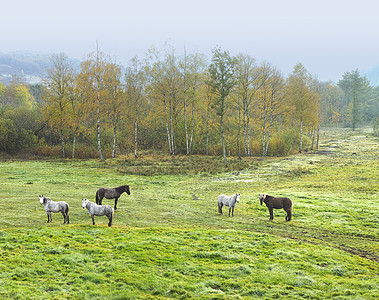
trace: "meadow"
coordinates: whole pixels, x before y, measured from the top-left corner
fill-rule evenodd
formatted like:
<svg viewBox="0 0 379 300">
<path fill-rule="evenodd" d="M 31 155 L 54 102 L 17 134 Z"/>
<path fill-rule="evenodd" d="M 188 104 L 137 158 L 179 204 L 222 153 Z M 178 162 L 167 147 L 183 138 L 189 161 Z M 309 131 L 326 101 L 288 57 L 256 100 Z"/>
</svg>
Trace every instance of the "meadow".
<svg viewBox="0 0 379 300">
<path fill-rule="evenodd" d="M 221 157 L 183 156 L 170 156 L 148 153 L 137 160 L 129 157 L 120 157 L 103 163 L 97 160 L 55 160 L 3 157 L 0 163 L 0 297 L 4 299 L 377 299 L 379 280 L 379 141 L 366 130 L 329 129 L 322 131 L 320 148 L 316 151 L 279 158 L 228 158 L 229 168 L 223 168 Z M 81 207 L 82 197 L 95 202 L 95 191 L 101 187 L 116 187 L 125 184 L 131 185 L 131 196 L 123 194 L 119 200 L 112 227 L 107 227 L 107 217 L 95 217 L 95 227 L 86 210 Z M 289 197 L 294 201 L 293 220 L 286 223 L 284 210 L 274 210 L 274 220 L 270 222 L 267 208 L 259 204 L 258 193 Z M 61 213 L 53 214 L 52 223 L 46 224 L 47 216 L 38 199 L 40 193 L 56 201 L 63 200 L 70 204 L 70 225 L 64 225 Z M 242 195 L 233 217 L 217 214 L 217 196 L 222 193 L 230 195 L 238 192 Z M 103 204 L 114 205 L 114 201 L 104 199 Z"/>
</svg>

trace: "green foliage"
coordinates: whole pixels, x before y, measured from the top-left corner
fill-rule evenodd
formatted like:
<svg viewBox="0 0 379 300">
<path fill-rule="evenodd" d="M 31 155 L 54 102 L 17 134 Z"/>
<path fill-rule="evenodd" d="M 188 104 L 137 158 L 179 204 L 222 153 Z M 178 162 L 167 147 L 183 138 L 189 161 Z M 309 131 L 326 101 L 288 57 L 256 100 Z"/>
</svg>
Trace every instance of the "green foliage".
<svg viewBox="0 0 379 300">
<path fill-rule="evenodd" d="M 370 103 L 373 96 L 372 89 L 367 78 L 363 76 L 361 76 L 358 70 L 355 70 L 351 72 L 346 72 L 341 79 L 338 84 L 344 92 L 344 96 L 346 99 L 347 106 L 346 107 L 347 114 L 347 118 L 353 130 L 355 130 L 357 126 L 363 122 L 363 111 L 365 111 L 365 107 L 371 106 L 367 104 Z"/>
<path fill-rule="evenodd" d="M 7 114 L 0 118 L 0 150 L 9 154 L 14 154 L 21 151 L 30 151 L 33 147 L 37 145 L 38 140 L 34 133 L 30 128 L 31 124 L 27 120 L 29 115 L 26 111 L 22 109 L 21 111 L 14 110 L 12 111 L 8 111 Z M 22 114 L 27 113 L 24 115 Z"/>
<path fill-rule="evenodd" d="M 373 132 L 374 136 L 379 137 L 379 117 L 378 117 L 374 119 L 373 124 Z"/>
<path fill-rule="evenodd" d="M 225 114 L 227 107 L 225 101 L 235 85 L 235 81 L 234 74 L 236 63 L 236 59 L 230 56 L 229 52 L 220 50 L 222 48 L 216 48 L 212 51 L 213 55 L 211 63 L 209 67 L 210 79 L 208 83 L 212 88 L 216 96 L 214 105 L 217 116 L 222 116 Z"/>
<path fill-rule="evenodd" d="M 29 109 L 30 109 L 35 105 L 35 101 L 34 97 L 30 94 L 29 90 L 25 85 L 12 82 L 10 86 L 5 87 L 5 86 L 1 84 L 0 87 L 0 104 L 9 105 L 7 106 L 16 107 L 25 107 Z"/>
</svg>

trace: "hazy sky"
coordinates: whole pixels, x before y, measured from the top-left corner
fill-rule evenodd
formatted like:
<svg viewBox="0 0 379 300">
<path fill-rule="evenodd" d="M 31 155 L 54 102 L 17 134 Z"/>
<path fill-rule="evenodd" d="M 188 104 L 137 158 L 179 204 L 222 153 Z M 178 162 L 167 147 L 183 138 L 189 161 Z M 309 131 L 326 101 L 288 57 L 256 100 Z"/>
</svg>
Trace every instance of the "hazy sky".
<svg viewBox="0 0 379 300">
<path fill-rule="evenodd" d="M 95 49 L 97 40 L 102 51 L 109 55 L 124 65 L 134 56 L 143 58 L 148 48 L 153 45 L 160 49 L 166 42 L 174 47 L 180 56 L 185 46 L 188 51 L 195 50 L 205 54 L 210 58 L 212 49 L 217 45 L 235 55 L 241 52 L 256 58 L 258 62 L 267 61 L 276 66 L 286 75 L 292 71 L 294 65 L 301 62 L 311 74 L 315 75 L 321 80 L 339 81 L 343 73 L 357 68 L 361 71 L 365 71 L 379 64 L 379 0 L 373 0 L 229 0 L 155 0 L 101 0 L 66 0 L 62 1 L 46 0 L 6 0 L 1 2 L 0 31 L 0 53 L 20 50 L 44 52 L 63 52 L 80 60 Z"/>
</svg>

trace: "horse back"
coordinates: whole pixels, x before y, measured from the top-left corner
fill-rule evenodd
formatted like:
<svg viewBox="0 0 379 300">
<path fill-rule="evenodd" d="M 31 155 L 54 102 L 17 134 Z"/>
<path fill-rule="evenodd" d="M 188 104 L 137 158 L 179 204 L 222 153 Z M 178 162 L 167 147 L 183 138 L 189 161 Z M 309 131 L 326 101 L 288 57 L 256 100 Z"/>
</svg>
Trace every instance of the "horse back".
<svg viewBox="0 0 379 300">
<path fill-rule="evenodd" d="M 268 196 L 265 198 L 269 201 L 271 201 L 271 203 L 270 203 L 273 208 L 281 209 L 282 208 L 288 208 L 292 207 L 292 201 L 287 197 L 278 197 Z M 269 199 L 266 198 L 269 197 Z"/>
<path fill-rule="evenodd" d="M 98 196 L 103 195 L 104 195 L 105 191 L 105 189 L 103 188 L 101 188 L 97 190 L 96 195 L 100 195 Z"/>
<path fill-rule="evenodd" d="M 218 196 L 218 203 L 222 203 L 225 204 L 225 199 L 226 201 L 228 197 L 224 194 L 222 194 Z"/>
</svg>

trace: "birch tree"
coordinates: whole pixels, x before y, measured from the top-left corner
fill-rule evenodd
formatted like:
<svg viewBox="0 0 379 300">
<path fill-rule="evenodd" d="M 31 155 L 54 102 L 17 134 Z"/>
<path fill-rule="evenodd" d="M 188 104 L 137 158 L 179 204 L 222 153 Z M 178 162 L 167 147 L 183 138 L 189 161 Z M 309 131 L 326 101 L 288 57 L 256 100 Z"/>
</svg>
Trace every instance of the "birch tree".
<svg viewBox="0 0 379 300">
<path fill-rule="evenodd" d="M 82 88 L 90 98 L 87 99 L 88 109 L 94 112 L 92 116 L 95 121 L 96 133 L 97 147 L 99 154 L 100 161 L 105 161 L 102 151 L 102 142 L 101 138 L 102 134 L 102 126 L 105 125 L 103 118 L 108 114 L 109 116 L 109 105 L 107 104 L 110 94 L 109 83 L 106 82 L 107 78 L 107 65 L 110 64 L 110 59 L 97 46 L 96 51 L 90 54 L 87 59 L 82 62 L 81 67 L 81 71 L 79 75 L 83 80 L 82 82 L 84 85 Z"/>
<path fill-rule="evenodd" d="M 243 108 L 243 117 L 242 115 L 243 125 L 244 143 L 245 155 L 251 156 L 250 143 L 250 123 L 251 113 L 250 109 L 255 95 L 262 83 L 261 76 L 261 69 L 258 69 L 256 64 L 255 59 L 247 55 L 240 54 L 237 58 L 236 75 L 236 92 Z"/>
<path fill-rule="evenodd" d="M 89 112 L 87 100 L 91 98 L 91 94 L 89 90 L 87 85 L 82 82 L 86 78 L 82 78 L 79 73 L 75 76 L 74 87 L 70 96 L 70 119 L 71 127 L 73 130 L 72 158 L 75 158 L 76 146 L 77 142 L 77 138 L 80 132 L 84 131 L 84 120 L 89 116 Z"/>
<path fill-rule="evenodd" d="M 285 83 L 284 79 L 280 71 L 268 63 L 263 63 L 260 69 L 261 78 L 260 88 L 258 92 L 258 101 L 259 115 L 262 122 L 262 156 L 267 156 L 269 145 L 272 134 L 273 126 L 279 117 L 283 115 L 284 109 L 284 104 L 285 90 L 284 92 Z"/>
<path fill-rule="evenodd" d="M 186 51 L 185 52 L 182 60 L 179 65 L 182 73 L 183 81 L 182 88 L 183 86 L 183 113 L 185 134 L 186 154 L 192 153 L 193 149 L 194 130 L 195 122 L 195 117 L 196 103 L 198 99 L 197 94 L 198 96 L 199 91 L 202 81 L 202 74 L 204 70 L 205 61 L 204 57 L 198 53 L 193 53 L 188 55 Z M 190 108 L 190 131 L 188 128 L 188 119 L 187 108 Z"/>
<path fill-rule="evenodd" d="M 153 48 L 150 52 L 150 64 L 148 67 L 148 71 L 150 83 L 149 91 L 150 91 L 152 97 L 162 102 L 163 104 L 163 109 L 169 150 L 170 154 L 175 155 L 176 153 L 176 140 L 175 142 L 176 120 L 179 109 L 179 103 L 181 99 L 181 94 L 182 90 L 181 85 L 181 76 L 179 71 L 177 58 L 173 50 L 167 50 L 162 60 L 158 53 Z"/>
<path fill-rule="evenodd" d="M 142 68 L 140 63 L 137 58 L 133 58 L 130 62 L 125 74 L 126 96 L 129 103 L 134 113 L 134 154 L 135 158 L 138 158 L 138 126 L 141 116 L 141 109 L 143 97 L 144 88 L 145 84 L 145 75 Z"/>
<path fill-rule="evenodd" d="M 116 154 L 117 146 L 117 133 L 119 124 L 121 120 L 125 114 L 125 99 L 121 83 L 121 67 L 115 63 L 107 63 L 105 67 L 105 77 L 104 79 L 105 83 L 105 87 L 107 91 L 107 98 L 105 102 L 107 102 L 109 114 L 108 115 L 111 121 L 113 133 L 112 158 L 115 158 Z"/>
<path fill-rule="evenodd" d="M 61 145 L 62 157 L 66 157 L 65 142 L 65 136 L 69 122 L 68 117 L 69 102 L 73 84 L 74 76 L 74 70 L 66 55 L 62 53 L 63 54 L 53 55 L 51 58 L 52 67 L 48 70 L 48 74 L 45 83 L 47 92 L 46 101 L 44 108 L 45 118 L 53 130 L 59 134 Z"/>
<path fill-rule="evenodd" d="M 288 78 L 287 91 L 288 98 L 293 107 L 293 116 L 297 121 L 299 128 L 299 153 L 301 153 L 303 149 L 303 130 L 305 125 L 310 125 L 305 122 L 310 120 L 315 114 L 319 115 L 318 110 L 314 110 L 315 106 L 320 99 L 319 95 L 315 91 L 311 89 L 312 78 L 304 67 L 301 63 L 300 63 L 295 66 L 293 71 Z"/>
</svg>

